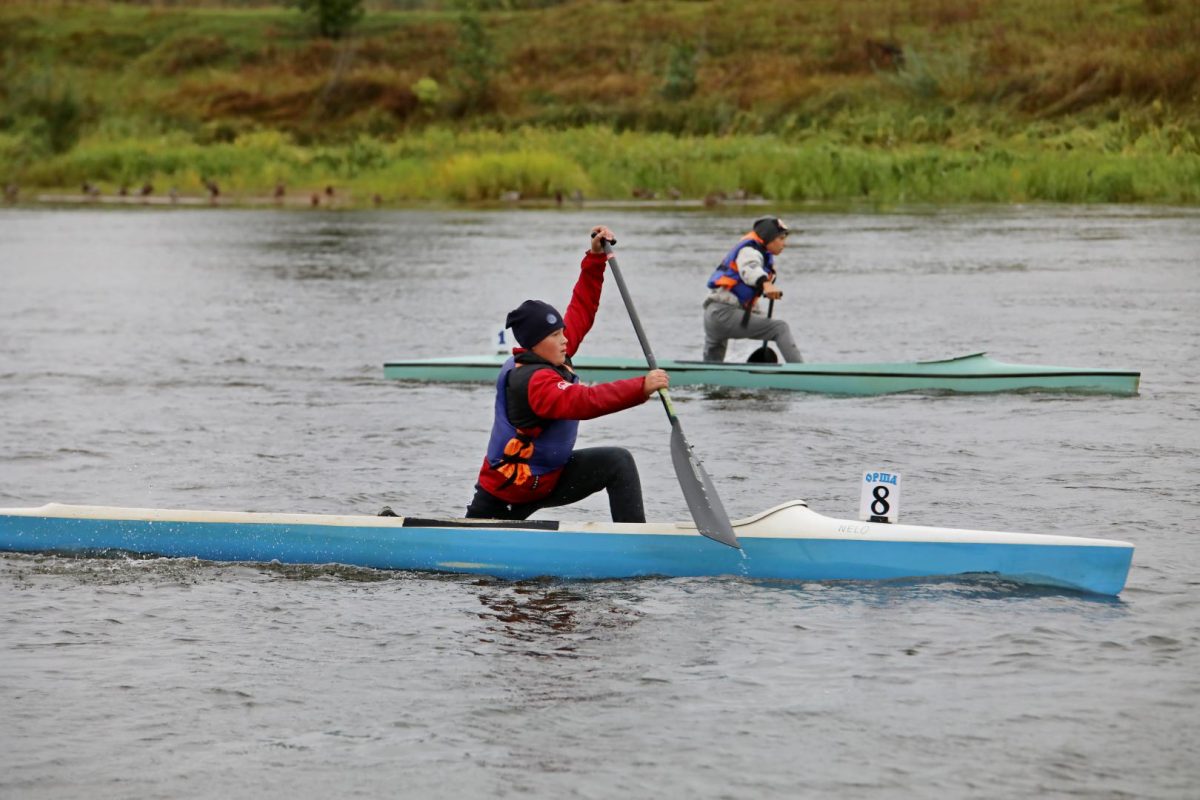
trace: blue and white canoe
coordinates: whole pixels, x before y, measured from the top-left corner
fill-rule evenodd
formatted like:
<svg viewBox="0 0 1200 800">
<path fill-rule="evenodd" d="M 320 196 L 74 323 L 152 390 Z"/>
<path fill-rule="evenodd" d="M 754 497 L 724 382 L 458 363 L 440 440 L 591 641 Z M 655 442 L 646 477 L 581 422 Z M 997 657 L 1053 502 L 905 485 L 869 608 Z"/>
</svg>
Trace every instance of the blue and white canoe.
<svg viewBox="0 0 1200 800">
<path fill-rule="evenodd" d="M 815 581 L 915 579 L 931 577 L 989 575 L 1016 582 L 1116 596 L 1125 585 L 1134 547 L 1126 542 L 1052 535 L 994 532 L 840 520 L 814 513 L 801 501 L 791 501 L 732 524 L 743 550 L 732 549 L 699 535 L 693 523 L 523 522 L 395 517 L 172 510 L 50 504 L 36 508 L 0 509 L 0 551 L 92 555 L 116 552 L 222 561 L 341 564 L 372 568 L 485 574 L 509 580 L 549 576 L 565 579 L 607 579 L 652 576 L 718 576 Z"/>
</svg>

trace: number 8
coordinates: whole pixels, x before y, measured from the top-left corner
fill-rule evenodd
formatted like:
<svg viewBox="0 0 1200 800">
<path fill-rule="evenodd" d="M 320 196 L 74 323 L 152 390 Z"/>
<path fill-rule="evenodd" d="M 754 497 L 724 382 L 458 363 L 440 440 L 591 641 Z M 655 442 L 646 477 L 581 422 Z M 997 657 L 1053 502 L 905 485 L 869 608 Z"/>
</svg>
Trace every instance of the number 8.
<svg viewBox="0 0 1200 800">
<path fill-rule="evenodd" d="M 875 499 L 870 506 L 872 514 L 879 516 L 886 516 L 890 509 L 890 504 L 885 500 L 889 495 L 889 491 L 887 487 L 883 486 L 876 486 L 872 493 Z M 876 507 L 881 505 L 881 509 Z"/>
</svg>

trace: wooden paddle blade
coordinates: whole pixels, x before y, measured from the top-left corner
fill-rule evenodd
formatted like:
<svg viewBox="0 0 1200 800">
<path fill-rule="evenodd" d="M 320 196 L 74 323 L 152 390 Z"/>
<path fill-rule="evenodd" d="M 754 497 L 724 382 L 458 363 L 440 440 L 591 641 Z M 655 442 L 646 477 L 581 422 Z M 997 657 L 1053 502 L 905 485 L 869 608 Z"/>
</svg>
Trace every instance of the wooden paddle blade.
<svg viewBox="0 0 1200 800">
<path fill-rule="evenodd" d="M 672 417 L 671 455 L 676 474 L 693 519 L 702 535 L 726 545 L 740 549 L 740 544 L 733 530 L 727 514 L 712 482 L 695 452 L 685 438 L 678 417 Z"/>
</svg>

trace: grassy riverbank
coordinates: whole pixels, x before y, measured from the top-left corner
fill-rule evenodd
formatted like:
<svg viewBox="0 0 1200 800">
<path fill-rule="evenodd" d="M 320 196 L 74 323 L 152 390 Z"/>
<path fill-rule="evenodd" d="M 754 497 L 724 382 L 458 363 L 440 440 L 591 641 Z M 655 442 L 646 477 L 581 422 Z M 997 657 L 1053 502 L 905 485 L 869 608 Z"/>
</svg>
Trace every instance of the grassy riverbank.
<svg viewBox="0 0 1200 800">
<path fill-rule="evenodd" d="M 467 11 L 431 4 L 408 11 L 375 5 L 349 37 L 335 41 L 316 38 L 298 12 L 278 7 L 154 7 L 97 2 L 8 4 L 0 9 L 0 181 L 19 185 L 22 196 L 95 184 L 103 193 L 150 184 L 156 193 L 204 194 L 203 179 L 220 184 L 223 197 L 269 197 L 279 185 L 292 196 L 334 187 L 341 204 L 488 201 L 504 197 L 691 198 L 756 195 L 787 202 L 1200 202 L 1200 7 L 1181 0 L 1072 2 L 911 0 L 891 3 L 820 0 L 777 7 L 769 17 L 747 0 L 698 0 L 687 2 L 576 0 L 528 10 Z"/>
<path fill-rule="evenodd" d="M 108 194 L 125 184 L 135 192 L 147 181 L 162 195 L 171 186 L 186 194 L 203 192 L 202 178 L 217 181 L 225 198 L 269 196 L 280 183 L 288 193 L 318 191 L 334 185 L 339 204 L 365 204 L 377 196 L 385 203 L 496 201 L 517 192 L 522 199 L 580 195 L 586 198 L 706 198 L 709 203 L 744 195 L 789 202 L 862 200 L 881 203 L 930 202 L 1200 202 L 1200 156 L 1150 148 L 1125 152 L 1069 146 L 1069 138 L 1053 149 L 998 141 L 977 149 L 922 145 L 870 148 L 820 139 L 792 143 L 778 136 L 681 137 L 592 127 L 567 131 L 454 132 L 431 128 L 388 143 L 364 136 L 348 144 L 297 146 L 279 133 L 244 134 L 232 143 L 197 144 L 180 135 L 110 141 L 95 137 L 66 153 L 29 164 L 22 173 L 27 185 L 56 189 L 91 181 Z"/>
</svg>

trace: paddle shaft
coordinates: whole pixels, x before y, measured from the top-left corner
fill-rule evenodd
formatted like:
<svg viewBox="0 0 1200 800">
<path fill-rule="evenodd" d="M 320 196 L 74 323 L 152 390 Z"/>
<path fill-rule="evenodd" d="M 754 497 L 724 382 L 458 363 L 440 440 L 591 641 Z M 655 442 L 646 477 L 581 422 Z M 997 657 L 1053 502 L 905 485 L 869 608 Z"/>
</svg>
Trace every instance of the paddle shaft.
<svg viewBox="0 0 1200 800">
<path fill-rule="evenodd" d="M 773 298 L 769 300 L 767 316 L 767 320 L 772 318 L 775 301 Z M 763 347 L 768 347 L 770 341 L 763 339 Z"/>
<path fill-rule="evenodd" d="M 642 348 L 650 370 L 659 368 L 629 291 L 609 242 L 605 241 L 603 245 L 604 250 L 608 257 L 608 263 L 632 322 L 637 337 Z M 658 391 L 668 417 L 673 419 L 675 414 L 668 391 L 664 388 Z"/>
</svg>

